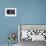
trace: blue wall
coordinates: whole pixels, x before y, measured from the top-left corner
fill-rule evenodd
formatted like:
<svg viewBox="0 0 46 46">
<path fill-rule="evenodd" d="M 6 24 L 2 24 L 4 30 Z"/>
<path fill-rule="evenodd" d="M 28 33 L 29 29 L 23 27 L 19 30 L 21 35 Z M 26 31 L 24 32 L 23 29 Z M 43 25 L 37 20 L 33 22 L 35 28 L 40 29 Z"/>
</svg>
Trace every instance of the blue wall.
<svg viewBox="0 0 46 46">
<path fill-rule="evenodd" d="M 6 43 L 7 45 L 8 41 L 7 37 L 9 33 L 10 32 L 16 32 L 17 34 L 17 24 L 46 24 L 46 0 L 0 0 L 0 44 L 3 43 L 5 44 Z M 11 7 L 16 8 L 17 8 L 17 16 L 15 17 L 6 17 L 5 15 L 5 11 L 4 13 L 5 8 L 13 8 Z M 17 44 L 17 39 L 16 42 Z"/>
</svg>

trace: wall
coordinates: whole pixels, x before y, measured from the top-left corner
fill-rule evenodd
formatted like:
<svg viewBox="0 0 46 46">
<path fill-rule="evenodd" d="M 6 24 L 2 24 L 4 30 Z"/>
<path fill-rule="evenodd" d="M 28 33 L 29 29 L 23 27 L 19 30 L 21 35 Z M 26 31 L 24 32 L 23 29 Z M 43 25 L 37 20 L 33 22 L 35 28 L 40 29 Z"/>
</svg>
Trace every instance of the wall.
<svg viewBox="0 0 46 46">
<path fill-rule="evenodd" d="M 17 24 L 46 24 L 46 0 L 0 0 L 0 44 L 7 44 L 8 42 L 7 35 L 8 37 L 9 32 L 13 31 L 11 32 L 17 32 L 15 33 L 19 32 L 17 30 Z M 15 17 L 5 17 L 4 10 L 6 8 L 8 8 L 11 7 L 17 8 L 17 16 Z M 17 39 L 16 42 L 17 44 Z"/>
</svg>

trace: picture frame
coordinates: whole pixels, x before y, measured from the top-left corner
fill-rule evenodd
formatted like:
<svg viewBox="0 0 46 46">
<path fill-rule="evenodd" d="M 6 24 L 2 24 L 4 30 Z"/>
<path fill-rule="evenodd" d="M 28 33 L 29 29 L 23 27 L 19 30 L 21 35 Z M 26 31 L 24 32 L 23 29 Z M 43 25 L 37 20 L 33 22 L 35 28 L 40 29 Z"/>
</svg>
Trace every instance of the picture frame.
<svg viewBox="0 0 46 46">
<path fill-rule="evenodd" d="M 16 8 L 5 8 L 5 16 L 11 17 L 15 16 L 13 17 L 16 17 Z"/>
</svg>

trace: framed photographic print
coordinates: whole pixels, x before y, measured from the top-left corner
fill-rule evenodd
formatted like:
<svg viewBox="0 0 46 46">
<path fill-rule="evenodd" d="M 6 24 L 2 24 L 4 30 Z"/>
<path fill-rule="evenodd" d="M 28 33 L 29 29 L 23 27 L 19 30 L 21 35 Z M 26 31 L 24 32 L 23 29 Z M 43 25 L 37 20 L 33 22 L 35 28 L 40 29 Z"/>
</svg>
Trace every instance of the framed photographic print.
<svg viewBox="0 0 46 46">
<path fill-rule="evenodd" d="M 33 25 L 35 24 L 19 24 L 18 27 L 18 39 L 19 37 L 18 41 L 20 42 L 21 40 L 25 40 L 38 41 L 46 41 L 46 25 L 42 24 L 44 25 L 40 24 L 42 25 L 38 24 Z"/>
<path fill-rule="evenodd" d="M 5 16 L 16 16 L 16 8 L 5 8 Z"/>
</svg>

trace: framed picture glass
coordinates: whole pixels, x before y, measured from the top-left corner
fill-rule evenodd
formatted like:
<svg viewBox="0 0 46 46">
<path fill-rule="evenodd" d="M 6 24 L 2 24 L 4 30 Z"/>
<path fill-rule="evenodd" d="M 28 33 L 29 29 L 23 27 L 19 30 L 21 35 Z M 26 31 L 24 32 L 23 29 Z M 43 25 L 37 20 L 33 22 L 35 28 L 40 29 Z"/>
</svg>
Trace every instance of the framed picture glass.
<svg viewBox="0 0 46 46">
<path fill-rule="evenodd" d="M 16 8 L 5 8 L 5 16 L 16 16 Z"/>
</svg>

